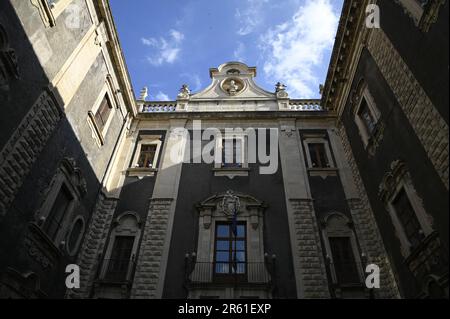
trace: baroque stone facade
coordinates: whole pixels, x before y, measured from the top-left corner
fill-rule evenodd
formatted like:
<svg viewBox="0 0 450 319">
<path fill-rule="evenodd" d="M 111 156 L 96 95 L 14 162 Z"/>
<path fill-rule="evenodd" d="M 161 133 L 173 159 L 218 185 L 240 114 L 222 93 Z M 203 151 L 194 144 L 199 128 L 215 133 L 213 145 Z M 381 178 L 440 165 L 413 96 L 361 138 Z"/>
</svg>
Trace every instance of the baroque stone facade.
<svg viewBox="0 0 450 319">
<path fill-rule="evenodd" d="M 448 85 L 446 62 L 442 60 L 441 27 L 448 22 L 448 1 L 429 1 L 422 11 L 408 1 L 345 1 L 328 73 L 321 99 L 290 99 L 287 87 L 278 81 L 270 92 L 255 84 L 256 68 L 240 62 L 228 62 L 210 69 L 211 85 L 194 94 L 184 83 L 174 101 L 149 101 L 146 87 L 136 100 L 107 0 L 61 0 L 52 5 L 45 1 L 8 1 L 0 3 L 0 103 L 9 119 L 0 119 L 0 298 L 104 298 L 129 299 L 190 298 L 298 298 L 303 299 L 352 298 L 448 298 L 448 118 L 448 94 L 430 84 L 428 70 Z M 81 10 L 87 27 L 71 30 L 73 37 L 68 37 L 65 13 L 72 4 Z M 381 29 L 369 29 L 365 22 L 367 5 L 376 3 L 383 14 Z M 66 265 L 78 265 L 80 272 L 80 287 L 66 286 Z M 371 287 L 366 280 L 372 268 L 379 269 L 379 287 Z M 399 23 L 412 35 L 406 40 L 394 26 Z M 11 33 L 17 33 L 22 45 L 12 40 Z"/>
</svg>

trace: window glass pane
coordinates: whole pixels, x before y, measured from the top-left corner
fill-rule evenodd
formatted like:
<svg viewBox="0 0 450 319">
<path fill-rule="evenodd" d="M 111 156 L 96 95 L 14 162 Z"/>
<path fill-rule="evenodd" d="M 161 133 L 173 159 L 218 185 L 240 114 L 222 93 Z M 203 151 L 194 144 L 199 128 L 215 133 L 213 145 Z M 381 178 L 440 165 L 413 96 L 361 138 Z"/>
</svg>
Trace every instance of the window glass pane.
<svg viewBox="0 0 450 319">
<path fill-rule="evenodd" d="M 157 146 L 156 144 L 151 144 L 147 145 L 143 144 L 141 147 L 138 163 L 138 167 L 148 168 L 152 168 L 153 166 L 154 159 L 156 154 Z"/>
<path fill-rule="evenodd" d="M 232 266 L 234 266 L 233 268 L 235 269 L 235 273 L 240 274 L 244 274 L 246 270 L 246 264 L 244 263 L 237 263 Z"/>
<path fill-rule="evenodd" d="M 73 198 L 69 190 L 63 185 L 60 190 L 54 202 L 51 210 L 48 216 L 47 216 L 45 225 L 44 229 L 47 234 L 51 239 L 55 239 L 58 232 L 62 225 L 62 222 L 64 218 L 70 203 L 73 199 Z"/>
<path fill-rule="evenodd" d="M 350 238 L 348 237 L 330 237 L 329 240 L 333 261 L 333 265 L 336 273 L 337 279 L 339 284 L 360 283 L 360 280 L 355 259 L 354 256 Z"/>
<path fill-rule="evenodd" d="M 413 247 L 417 246 L 421 242 L 422 238 L 421 232 L 421 227 L 416 214 L 412 207 L 406 192 L 403 190 L 398 194 L 393 203 L 397 216 L 404 230 L 406 236 Z"/>
<path fill-rule="evenodd" d="M 229 248 L 230 244 L 229 241 L 217 241 L 216 248 L 218 250 L 222 250 L 229 251 L 230 247 Z"/>
<path fill-rule="evenodd" d="M 80 236 L 81 236 L 81 232 L 83 227 L 83 221 L 80 219 L 78 219 L 75 223 L 72 230 L 68 243 L 68 247 L 70 252 L 71 252 L 77 247 L 75 247 L 77 243 Z"/>
<path fill-rule="evenodd" d="M 328 161 L 325 149 L 325 144 L 323 143 L 309 143 L 308 145 L 311 161 L 312 167 L 323 168 L 328 167 Z"/>
<path fill-rule="evenodd" d="M 107 280 L 120 281 L 126 280 L 131 259 L 132 252 L 135 236 L 115 236 L 114 243 L 110 259 L 106 261 L 108 262 L 108 267 L 107 272 L 105 276 Z"/>
<path fill-rule="evenodd" d="M 218 225 L 217 228 L 217 232 L 216 236 L 219 237 L 227 237 L 227 239 L 230 235 L 230 226 L 228 225 Z"/>
<path fill-rule="evenodd" d="M 100 130 L 102 130 L 106 124 L 107 121 L 112 108 L 111 104 L 107 95 L 105 95 L 95 115 L 96 123 Z"/>
<path fill-rule="evenodd" d="M 237 237 L 245 237 L 245 226 L 243 225 L 237 225 L 236 229 L 237 231 Z"/>
<path fill-rule="evenodd" d="M 216 261 L 221 262 L 228 262 L 230 259 L 230 255 L 229 257 L 230 253 L 227 251 L 228 252 L 224 252 L 218 251 L 216 254 Z"/>
<path fill-rule="evenodd" d="M 222 139 L 222 165 L 225 167 L 242 167 L 242 139 L 233 139 Z"/>
<path fill-rule="evenodd" d="M 229 263 L 216 263 L 215 266 L 215 272 L 219 274 L 228 274 L 229 272 Z"/>
<path fill-rule="evenodd" d="M 245 252 L 236 252 L 236 253 L 235 257 L 236 256 L 235 260 L 238 262 L 245 262 L 246 260 L 246 256 Z"/>
<path fill-rule="evenodd" d="M 234 242 L 233 240 L 233 250 L 237 250 L 241 251 L 245 250 L 245 241 L 240 241 Z"/>
<path fill-rule="evenodd" d="M 364 124 L 366 128 L 369 135 L 371 135 L 375 129 L 376 123 L 376 122 L 368 106 L 367 101 L 363 97 L 360 108 L 358 113 Z"/>
</svg>

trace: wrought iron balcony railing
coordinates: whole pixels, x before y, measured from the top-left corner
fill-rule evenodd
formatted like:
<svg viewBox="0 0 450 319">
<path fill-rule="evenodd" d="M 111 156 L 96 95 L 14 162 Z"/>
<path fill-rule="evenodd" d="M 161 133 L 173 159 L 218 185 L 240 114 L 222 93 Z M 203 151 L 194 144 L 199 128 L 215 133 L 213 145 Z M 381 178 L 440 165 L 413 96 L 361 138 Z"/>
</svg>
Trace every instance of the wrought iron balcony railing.
<svg viewBox="0 0 450 319">
<path fill-rule="evenodd" d="M 267 284 L 271 283 L 271 276 L 267 267 L 266 263 L 262 262 L 196 262 L 193 266 L 192 272 L 188 276 L 188 282 L 200 284 L 215 283 L 225 283 L 260 284 Z"/>
</svg>

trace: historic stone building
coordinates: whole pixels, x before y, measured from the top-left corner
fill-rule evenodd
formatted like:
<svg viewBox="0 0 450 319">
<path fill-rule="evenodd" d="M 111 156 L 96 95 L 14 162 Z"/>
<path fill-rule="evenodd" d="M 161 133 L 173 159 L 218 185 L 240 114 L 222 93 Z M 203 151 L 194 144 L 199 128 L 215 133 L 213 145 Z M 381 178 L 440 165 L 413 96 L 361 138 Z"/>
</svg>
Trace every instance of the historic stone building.
<svg viewBox="0 0 450 319">
<path fill-rule="evenodd" d="M 5 298 L 412 298 L 448 298 L 448 0 L 345 1 L 328 72 L 320 100 L 292 100 L 283 84 L 277 83 L 271 93 L 256 85 L 257 69 L 238 62 L 229 62 L 209 70 L 212 84 L 195 94 L 184 84 L 174 102 L 147 101 L 146 88 L 135 98 L 107 0 L 10 0 L 0 2 L 0 106 L 5 116 L 0 117 L 0 297 Z M 65 269 L 68 264 L 80 265 L 80 289 L 67 289 Z M 367 5 L 377 3 L 381 14 L 381 28 L 366 27 Z M 366 287 L 366 266 L 373 264 L 380 268 L 380 289 Z"/>
</svg>

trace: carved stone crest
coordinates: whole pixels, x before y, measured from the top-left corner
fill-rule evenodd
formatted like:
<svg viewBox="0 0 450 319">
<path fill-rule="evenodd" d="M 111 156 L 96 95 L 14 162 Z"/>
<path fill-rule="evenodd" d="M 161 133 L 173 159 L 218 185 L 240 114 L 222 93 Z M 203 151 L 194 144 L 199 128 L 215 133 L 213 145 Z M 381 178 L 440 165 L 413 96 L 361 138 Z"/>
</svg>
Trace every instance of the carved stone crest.
<svg viewBox="0 0 450 319">
<path fill-rule="evenodd" d="M 231 218 L 235 213 L 238 214 L 240 207 L 240 200 L 238 196 L 234 195 L 233 191 L 229 190 L 223 198 L 222 203 L 218 204 L 221 210 L 227 217 Z"/>
</svg>

